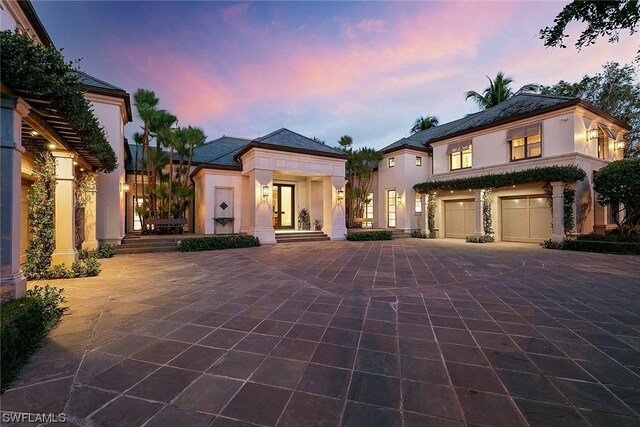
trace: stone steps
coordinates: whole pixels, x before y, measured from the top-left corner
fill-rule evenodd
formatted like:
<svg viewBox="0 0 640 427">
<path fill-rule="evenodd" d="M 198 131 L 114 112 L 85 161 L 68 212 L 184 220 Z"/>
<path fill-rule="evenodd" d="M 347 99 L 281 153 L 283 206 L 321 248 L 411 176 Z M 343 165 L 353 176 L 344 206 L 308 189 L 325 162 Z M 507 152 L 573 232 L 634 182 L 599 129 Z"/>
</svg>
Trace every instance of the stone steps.
<svg viewBox="0 0 640 427">
<path fill-rule="evenodd" d="M 122 242 L 122 244 L 116 248 L 116 254 L 129 254 L 140 253 L 163 252 L 168 252 L 177 251 L 177 240 L 172 238 L 161 238 L 155 239 L 134 237 L 130 238 L 128 235 Z"/>
<path fill-rule="evenodd" d="M 298 233 L 293 232 L 289 233 L 276 233 L 276 243 L 290 243 L 307 242 L 322 241 L 326 241 L 330 240 L 328 236 L 319 230 L 318 232 Z"/>
</svg>

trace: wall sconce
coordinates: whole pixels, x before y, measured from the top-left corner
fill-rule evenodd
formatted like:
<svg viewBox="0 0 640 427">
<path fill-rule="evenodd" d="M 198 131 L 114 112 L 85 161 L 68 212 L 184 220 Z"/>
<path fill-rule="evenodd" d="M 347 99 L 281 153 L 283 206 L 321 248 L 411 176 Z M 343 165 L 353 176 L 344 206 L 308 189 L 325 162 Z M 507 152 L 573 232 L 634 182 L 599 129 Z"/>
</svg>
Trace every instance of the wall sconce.
<svg viewBox="0 0 640 427">
<path fill-rule="evenodd" d="M 268 199 L 269 197 L 269 186 L 267 185 L 263 185 L 262 188 L 262 198 L 264 199 Z"/>
<path fill-rule="evenodd" d="M 50 150 L 55 150 L 57 148 L 56 144 L 52 143 L 50 143 L 47 145 Z"/>
<path fill-rule="evenodd" d="M 125 183 L 120 183 L 120 191 L 125 193 L 130 191 L 130 187 L 129 184 Z"/>
<path fill-rule="evenodd" d="M 396 197 L 396 204 L 398 205 L 402 205 L 402 197 L 399 193 Z"/>
<path fill-rule="evenodd" d="M 344 199 L 344 190 L 340 189 L 338 190 L 337 191 L 337 200 L 340 204 Z"/>
<path fill-rule="evenodd" d="M 594 140 L 598 138 L 598 129 L 588 129 L 587 132 L 587 141 Z"/>
<path fill-rule="evenodd" d="M 617 150 L 624 150 L 625 146 L 625 142 L 624 140 L 620 140 L 615 142 Z"/>
</svg>

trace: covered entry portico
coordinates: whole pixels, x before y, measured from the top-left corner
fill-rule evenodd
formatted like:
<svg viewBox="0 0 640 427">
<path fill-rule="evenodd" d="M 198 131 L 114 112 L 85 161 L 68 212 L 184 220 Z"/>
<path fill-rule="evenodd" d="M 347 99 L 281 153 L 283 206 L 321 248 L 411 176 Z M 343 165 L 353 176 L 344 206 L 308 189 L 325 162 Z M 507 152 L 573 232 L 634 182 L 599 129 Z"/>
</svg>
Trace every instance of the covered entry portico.
<svg viewBox="0 0 640 427">
<path fill-rule="evenodd" d="M 276 243 L 275 235 L 276 231 L 285 231 L 300 230 L 298 223 L 300 209 L 305 209 L 309 212 L 311 227 L 316 219 L 322 224 L 322 231 L 333 240 L 345 239 L 346 230 L 343 194 L 345 188 L 344 167 L 345 160 L 339 154 L 330 157 L 253 147 L 242 155 L 243 175 L 242 179 L 244 192 L 247 196 L 243 201 L 242 224 L 240 231 L 257 236 L 262 243 Z"/>
</svg>

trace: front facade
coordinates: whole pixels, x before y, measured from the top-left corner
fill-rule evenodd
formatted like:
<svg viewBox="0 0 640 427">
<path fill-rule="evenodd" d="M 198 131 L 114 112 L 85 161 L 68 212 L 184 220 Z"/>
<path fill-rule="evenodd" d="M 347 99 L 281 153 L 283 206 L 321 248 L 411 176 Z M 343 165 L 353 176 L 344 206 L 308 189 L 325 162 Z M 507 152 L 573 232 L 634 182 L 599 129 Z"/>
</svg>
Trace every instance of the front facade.
<svg viewBox="0 0 640 427">
<path fill-rule="evenodd" d="M 567 184 L 576 191 L 574 206 L 574 233 L 587 233 L 613 227 L 614 222 L 606 208 L 597 204 L 592 181 L 592 173 L 612 161 L 623 158 L 624 147 L 623 138 L 629 126 L 577 99 L 527 94 L 522 94 L 488 110 L 421 132 L 392 144 L 383 150 L 384 157 L 379 167 L 379 176 L 374 199 L 383 201 L 376 207 L 377 223 L 386 228 L 392 227 L 395 218 L 395 228 L 407 231 L 425 229 L 425 198 L 412 189 L 416 183 L 428 181 L 445 181 L 489 175 L 555 165 L 576 165 L 587 173 L 585 180 Z M 552 237 L 558 239 L 564 236 L 564 230 L 553 230 L 552 223 L 559 227 L 561 220 L 552 215 L 549 190 L 541 182 L 491 189 L 490 203 L 496 240 L 528 242 L 541 242 Z M 458 191 L 436 192 L 435 220 L 438 237 L 462 238 L 482 235 L 482 188 Z M 565 187 L 558 184 L 557 193 Z"/>
</svg>

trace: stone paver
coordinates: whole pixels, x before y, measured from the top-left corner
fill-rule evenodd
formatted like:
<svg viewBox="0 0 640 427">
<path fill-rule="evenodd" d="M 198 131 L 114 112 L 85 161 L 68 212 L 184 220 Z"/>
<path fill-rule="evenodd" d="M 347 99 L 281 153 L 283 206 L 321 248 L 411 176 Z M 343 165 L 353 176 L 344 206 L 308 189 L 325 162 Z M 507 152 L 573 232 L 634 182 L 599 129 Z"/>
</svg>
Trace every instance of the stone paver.
<svg viewBox="0 0 640 427">
<path fill-rule="evenodd" d="M 100 277 L 48 282 L 65 288 L 69 310 L 1 400 L 2 411 L 67 413 L 70 425 L 346 425 L 350 426 L 477 425 L 640 425 L 640 257 L 543 250 L 536 245 L 510 244 L 473 245 L 454 240 L 431 241 L 405 239 L 388 242 L 317 242 L 215 252 L 121 255 L 104 261 Z"/>
</svg>

